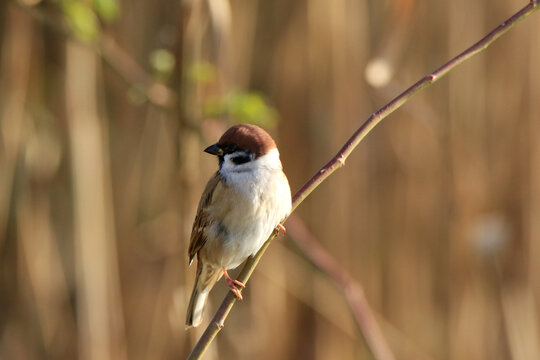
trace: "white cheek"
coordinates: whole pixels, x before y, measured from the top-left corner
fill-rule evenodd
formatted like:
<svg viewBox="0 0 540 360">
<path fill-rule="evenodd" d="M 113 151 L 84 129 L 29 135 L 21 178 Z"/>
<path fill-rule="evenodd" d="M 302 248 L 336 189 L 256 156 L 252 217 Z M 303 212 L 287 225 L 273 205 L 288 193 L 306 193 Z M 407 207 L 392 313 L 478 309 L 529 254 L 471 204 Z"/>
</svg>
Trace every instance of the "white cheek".
<svg viewBox="0 0 540 360">
<path fill-rule="evenodd" d="M 228 170 L 232 168 L 234 164 L 232 162 L 229 155 L 225 155 L 224 160 L 221 167 L 222 170 Z"/>
<path fill-rule="evenodd" d="M 221 169 L 224 172 L 233 172 L 231 171 L 237 172 L 250 168 L 251 166 L 252 161 L 247 162 L 242 164 L 236 164 L 232 161 L 232 157 L 234 156 L 238 156 L 238 154 L 227 154 L 224 156 L 224 160 Z"/>
<path fill-rule="evenodd" d="M 236 168 L 236 166 L 232 161 L 228 155 L 225 156 L 227 157 L 225 157 L 221 167 L 221 171 L 228 172 L 234 171 Z"/>
</svg>

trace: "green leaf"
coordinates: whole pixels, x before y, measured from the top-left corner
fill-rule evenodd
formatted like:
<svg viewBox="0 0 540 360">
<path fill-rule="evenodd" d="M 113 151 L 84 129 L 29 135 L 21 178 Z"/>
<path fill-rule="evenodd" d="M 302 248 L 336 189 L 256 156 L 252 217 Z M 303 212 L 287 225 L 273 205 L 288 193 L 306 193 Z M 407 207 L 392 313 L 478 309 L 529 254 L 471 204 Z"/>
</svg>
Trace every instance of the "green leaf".
<svg viewBox="0 0 540 360">
<path fill-rule="evenodd" d="M 199 84 L 208 84 L 214 81 L 216 77 L 216 70 L 214 65 L 209 62 L 197 62 L 190 65 L 187 71 L 187 78 L 193 82 Z"/>
<path fill-rule="evenodd" d="M 229 116 L 234 123 L 248 123 L 255 124 L 267 127 L 272 127 L 276 125 L 278 120 L 278 112 L 272 107 L 267 104 L 264 98 L 260 94 L 252 92 L 233 92 L 222 98 L 209 98 L 204 105 L 204 114 L 207 116 Z"/>
<path fill-rule="evenodd" d="M 85 41 L 90 42 L 96 40 L 99 34 L 99 22 L 94 12 L 85 3 L 78 1 L 64 1 L 63 6 L 63 10 L 69 24 L 76 36 Z"/>
<path fill-rule="evenodd" d="M 158 74 L 162 76 L 167 77 L 173 72 L 175 65 L 175 58 L 173 54 L 169 51 L 165 49 L 158 49 L 153 51 L 150 55 L 150 62 L 153 68 Z"/>
<path fill-rule="evenodd" d="M 106 22 L 112 22 L 117 19 L 120 13 L 120 8 L 119 4 L 117 0 L 93 0 L 93 4 L 94 8 L 99 16 Z"/>
<path fill-rule="evenodd" d="M 240 123 L 244 123 L 246 122 L 270 127 L 275 125 L 277 122 L 277 111 L 273 108 L 267 105 L 265 100 L 260 94 L 250 92 L 246 93 L 232 93 L 229 98 L 229 111 L 233 121 Z"/>
</svg>

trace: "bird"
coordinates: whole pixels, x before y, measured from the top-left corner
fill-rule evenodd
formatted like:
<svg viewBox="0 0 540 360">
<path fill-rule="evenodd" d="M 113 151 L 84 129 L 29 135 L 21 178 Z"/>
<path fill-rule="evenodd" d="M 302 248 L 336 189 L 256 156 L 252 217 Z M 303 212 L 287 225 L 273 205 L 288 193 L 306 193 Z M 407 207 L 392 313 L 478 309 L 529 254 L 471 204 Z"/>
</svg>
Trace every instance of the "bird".
<svg viewBox="0 0 540 360">
<path fill-rule="evenodd" d="M 290 214 L 292 206 L 289 182 L 283 170 L 279 152 L 273 139 L 265 130 L 255 125 L 241 124 L 230 127 L 216 143 L 206 148 L 204 152 L 217 156 L 219 168 L 208 182 L 200 200 L 192 229 L 188 252 L 189 266 L 197 256 L 197 268 L 196 277 L 186 315 L 186 329 L 198 326 L 202 321 L 202 317 L 209 292 L 223 275 L 228 287 L 238 298 L 243 299 L 239 289 L 246 286 L 239 281 L 231 279 L 227 271 L 236 268 L 249 257 L 255 255 L 269 237 L 273 231 L 286 230 L 281 223 Z"/>
</svg>

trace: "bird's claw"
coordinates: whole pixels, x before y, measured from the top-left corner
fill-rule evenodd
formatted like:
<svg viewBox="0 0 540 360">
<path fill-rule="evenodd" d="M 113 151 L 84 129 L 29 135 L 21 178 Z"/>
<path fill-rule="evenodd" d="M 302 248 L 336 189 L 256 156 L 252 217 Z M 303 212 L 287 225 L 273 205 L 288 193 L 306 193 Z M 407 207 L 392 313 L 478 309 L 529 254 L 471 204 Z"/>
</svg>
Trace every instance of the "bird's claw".
<svg viewBox="0 0 540 360">
<path fill-rule="evenodd" d="M 226 281 L 229 288 L 235 295 L 239 300 L 243 300 L 243 298 L 241 294 L 239 289 L 236 286 L 236 285 L 242 288 L 245 288 L 245 284 L 244 284 L 237 280 L 233 280 L 229 278 L 226 278 Z"/>
<path fill-rule="evenodd" d="M 233 280 L 234 285 L 240 286 L 241 288 L 245 288 L 246 286 L 245 284 L 237 280 Z"/>
<path fill-rule="evenodd" d="M 286 232 L 287 232 L 285 227 L 281 224 L 278 224 L 275 229 L 277 231 L 278 235 L 280 230 L 283 231 L 284 234 L 286 234 Z"/>
<path fill-rule="evenodd" d="M 227 272 L 225 268 L 223 268 L 223 270 L 226 282 L 229 288 L 235 295 L 239 300 L 243 300 L 243 298 L 240 291 L 237 287 L 238 286 L 245 289 L 246 285 L 245 284 L 237 280 L 235 280 L 231 279 Z"/>
<path fill-rule="evenodd" d="M 238 288 L 234 287 L 230 287 L 230 289 L 239 300 L 243 300 L 243 298 Z"/>
</svg>

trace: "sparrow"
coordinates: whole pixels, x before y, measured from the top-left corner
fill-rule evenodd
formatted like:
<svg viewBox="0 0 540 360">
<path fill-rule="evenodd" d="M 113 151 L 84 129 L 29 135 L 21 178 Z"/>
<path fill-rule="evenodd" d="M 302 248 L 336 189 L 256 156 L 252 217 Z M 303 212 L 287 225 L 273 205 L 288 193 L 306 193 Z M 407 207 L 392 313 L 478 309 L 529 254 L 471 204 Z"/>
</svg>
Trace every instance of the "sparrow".
<svg viewBox="0 0 540 360">
<path fill-rule="evenodd" d="M 287 178 L 282 169 L 279 152 L 273 139 L 266 131 L 255 125 L 241 124 L 229 128 L 221 137 L 217 143 L 206 148 L 204 152 L 217 156 L 220 168 L 208 182 L 199 202 L 197 213 L 193 224 L 188 253 L 190 266 L 197 255 L 197 269 L 195 282 L 187 311 L 186 328 L 198 326 L 201 322 L 206 301 L 209 293 L 216 283 L 223 275 L 230 290 L 241 300 L 242 297 L 238 287 L 246 287 L 242 282 L 230 278 L 226 270 L 235 269 L 249 257 L 256 254 L 274 230 L 285 230 L 281 223 L 291 212 L 291 192 Z"/>
</svg>

